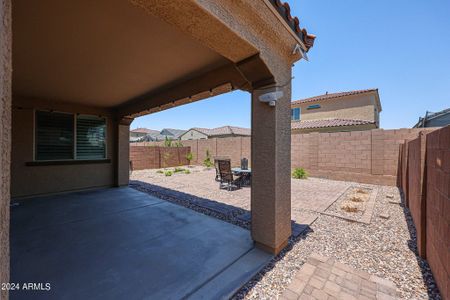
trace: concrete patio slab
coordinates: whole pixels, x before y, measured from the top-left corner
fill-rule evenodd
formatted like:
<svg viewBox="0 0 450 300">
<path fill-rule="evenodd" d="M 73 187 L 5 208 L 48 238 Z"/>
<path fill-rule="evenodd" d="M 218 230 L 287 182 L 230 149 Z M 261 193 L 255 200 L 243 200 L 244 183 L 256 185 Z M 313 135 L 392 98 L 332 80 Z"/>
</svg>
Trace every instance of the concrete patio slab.
<svg viewBox="0 0 450 300">
<path fill-rule="evenodd" d="M 213 298 L 220 298 L 224 295 L 229 295 L 238 289 L 264 266 L 272 256 L 255 250 L 249 231 L 159 199 L 129 188 L 119 188 L 26 199 L 11 208 L 11 282 L 51 283 L 50 291 L 11 291 L 11 299 L 141 299 L 145 298 L 160 299 L 177 299 L 207 294 Z M 219 281 L 222 289 L 214 288 Z"/>
</svg>

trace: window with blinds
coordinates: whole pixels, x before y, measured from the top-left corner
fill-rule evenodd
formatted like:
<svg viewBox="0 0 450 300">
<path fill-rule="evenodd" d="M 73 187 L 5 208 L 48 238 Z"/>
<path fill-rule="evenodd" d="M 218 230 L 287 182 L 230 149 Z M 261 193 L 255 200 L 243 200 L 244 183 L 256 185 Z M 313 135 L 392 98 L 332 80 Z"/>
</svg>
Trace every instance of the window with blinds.
<svg viewBox="0 0 450 300">
<path fill-rule="evenodd" d="M 106 134 L 106 123 L 105 119 L 100 117 L 87 115 L 78 115 L 76 121 L 76 159 L 101 159 L 106 157 L 106 148 L 105 144 Z"/>
<path fill-rule="evenodd" d="M 291 111 L 291 121 L 296 121 L 300 120 L 301 110 L 301 108 L 292 108 Z"/>
<path fill-rule="evenodd" d="M 74 159 L 74 136 L 73 132 L 74 124 L 74 115 L 63 113 L 38 111 L 36 114 L 35 146 L 36 144 L 35 155 L 36 160 L 53 160 Z"/>
<path fill-rule="evenodd" d="M 69 160 L 76 159 L 81 160 L 102 159 L 106 158 L 106 119 L 101 117 L 88 115 L 77 115 L 66 113 L 56 112 L 36 111 L 35 126 L 35 160 L 43 161 L 54 160 Z"/>
</svg>

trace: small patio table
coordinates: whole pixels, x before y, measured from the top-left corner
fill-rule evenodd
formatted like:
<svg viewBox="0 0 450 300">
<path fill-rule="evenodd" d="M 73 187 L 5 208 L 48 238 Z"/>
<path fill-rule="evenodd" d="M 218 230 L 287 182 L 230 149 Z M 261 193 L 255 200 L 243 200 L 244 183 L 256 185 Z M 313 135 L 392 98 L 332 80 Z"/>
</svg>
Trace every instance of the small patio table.
<svg viewBox="0 0 450 300">
<path fill-rule="evenodd" d="M 235 167 L 237 168 L 232 168 L 232 172 L 237 175 L 240 176 L 240 180 L 241 186 L 250 186 L 251 184 L 251 168 L 245 169 L 241 169 L 243 168 Z"/>
</svg>

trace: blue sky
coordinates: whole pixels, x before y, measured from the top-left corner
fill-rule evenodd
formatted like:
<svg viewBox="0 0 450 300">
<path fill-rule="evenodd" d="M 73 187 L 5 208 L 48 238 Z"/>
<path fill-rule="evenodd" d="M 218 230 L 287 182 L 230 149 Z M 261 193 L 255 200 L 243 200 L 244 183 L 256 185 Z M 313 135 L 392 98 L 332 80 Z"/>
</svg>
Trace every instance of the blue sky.
<svg viewBox="0 0 450 300">
<path fill-rule="evenodd" d="M 381 116 L 381 128 L 410 128 L 426 110 L 437 111 L 450 107 L 450 0 L 379 0 L 375 1 L 357 0 L 289 0 L 293 15 L 299 17 L 301 25 L 317 36 L 315 45 L 308 54 L 311 62 L 301 61 L 296 63 L 293 73 L 293 100 L 304 98 L 325 93 L 378 87 L 383 109 Z M 165 127 L 187 129 L 193 127 L 215 127 L 226 125 L 250 127 L 250 95 L 244 92 L 237 91 L 227 94 L 138 118 L 132 124 L 132 128 L 141 127 L 160 129 Z"/>
</svg>

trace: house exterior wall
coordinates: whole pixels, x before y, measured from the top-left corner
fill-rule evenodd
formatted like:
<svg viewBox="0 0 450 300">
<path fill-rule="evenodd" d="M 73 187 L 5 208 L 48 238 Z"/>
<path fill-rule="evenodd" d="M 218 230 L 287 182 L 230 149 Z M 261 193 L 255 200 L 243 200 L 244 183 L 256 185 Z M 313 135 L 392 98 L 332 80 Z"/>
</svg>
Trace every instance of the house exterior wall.
<svg viewBox="0 0 450 300">
<path fill-rule="evenodd" d="M 192 129 L 185 133 L 179 138 L 182 140 L 193 140 L 204 139 L 208 139 L 208 137 L 207 135 L 196 130 L 192 130 Z"/>
<path fill-rule="evenodd" d="M 360 94 L 319 101 L 309 102 L 298 104 L 291 104 L 292 108 L 301 107 L 301 120 L 312 120 L 336 118 L 347 119 L 357 119 L 373 121 L 379 126 L 379 108 L 377 108 L 375 94 L 370 93 L 366 94 Z M 308 106 L 320 103 L 321 107 L 317 109 L 313 109 L 307 110 Z"/>
<path fill-rule="evenodd" d="M 12 114 L 12 158 L 11 181 L 11 193 L 12 197 L 19 197 L 60 192 L 91 188 L 112 186 L 116 184 L 115 171 L 115 155 L 117 139 L 117 127 L 113 119 L 113 115 L 106 110 L 60 103 L 52 103 L 40 100 L 15 97 L 13 101 L 14 106 Z M 37 109 L 51 109 L 64 112 L 102 115 L 107 118 L 107 153 L 106 157 L 112 161 L 95 164 L 57 165 L 51 165 L 27 166 L 26 163 L 33 161 L 34 144 L 34 111 Z"/>
<path fill-rule="evenodd" d="M 11 140 L 11 74 L 12 70 L 11 55 L 11 2 L 8 0 L 1 0 L 0 3 L 0 124 L 0 218 L 0 283 L 5 283 L 9 282 L 9 263 L 10 259 L 9 250 L 9 232 L 10 216 L 9 212 L 10 198 L 10 162 Z M 0 299 L 8 299 L 8 291 L 5 289 L 0 289 Z"/>
</svg>

